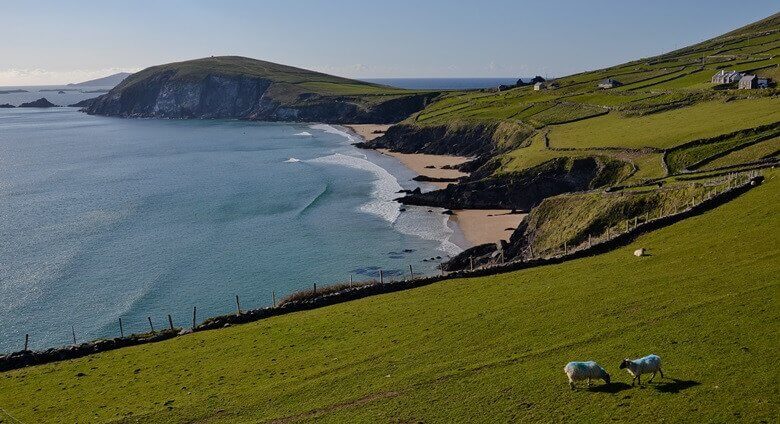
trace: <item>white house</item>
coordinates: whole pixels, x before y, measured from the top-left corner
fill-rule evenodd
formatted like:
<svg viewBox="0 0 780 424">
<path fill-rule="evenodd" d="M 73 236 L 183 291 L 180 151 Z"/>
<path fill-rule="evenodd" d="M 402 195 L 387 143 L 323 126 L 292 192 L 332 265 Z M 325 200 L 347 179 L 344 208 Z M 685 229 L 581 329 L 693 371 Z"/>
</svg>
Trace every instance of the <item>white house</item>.
<svg viewBox="0 0 780 424">
<path fill-rule="evenodd" d="M 733 71 L 722 70 L 717 73 L 710 79 L 713 84 L 730 84 L 739 81 L 743 76 L 741 72 Z"/>
<path fill-rule="evenodd" d="M 543 82 L 538 82 L 534 84 L 534 89 L 535 91 L 539 91 L 544 89 L 546 88 L 546 84 Z"/>
</svg>

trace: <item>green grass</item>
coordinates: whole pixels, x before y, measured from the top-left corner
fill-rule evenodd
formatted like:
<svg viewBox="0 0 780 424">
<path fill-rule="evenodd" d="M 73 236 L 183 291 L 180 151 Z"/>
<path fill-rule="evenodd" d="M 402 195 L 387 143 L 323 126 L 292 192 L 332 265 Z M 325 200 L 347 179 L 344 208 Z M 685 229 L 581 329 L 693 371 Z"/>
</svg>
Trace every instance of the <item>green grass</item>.
<svg viewBox="0 0 780 424">
<path fill-rule="evenodd" d="M 764 98 L 726 102 L 712 101 L 689 107 L 638 117 L 623 117 L 613 112 L 608 115 L 554 127 L 550 133 L 551 146 L 558 147 L 590 148 L 595 147 L 619 147 L 638 148 L 645 147 L 668 148 L 690 141 L 780 121 L 780 98 L 769 97 Z"/>
<path fill-rule="evenodd" d="M 642 237 L 611 253 L 561 264 L 488 277 L 452 280 L 413 290 L 385 295 L 215 331 L 203 332 L 152 345 L 138 346 L 79 359 L 0 374 L 0 408 L 22 422 L 262 422 L 285 417 L 298 417 L 284 422 L 595 422 L 778 422 L 778 280 L 780 261 L 777 239 L 780 186 L 774 173 L 768 182 L 725 206 Z M 612 391 L 569 390 L 562 369 L 568 360 L 598 360 L 613 376 Z M 632 389 L 627 374 L 616 368 L 621 358 L 659 353 L 669 380 Z M 637 258 L 630 254 L 637 247 L 647 248 L 650 256 Z"/>
<path fill-rule="evenodd" d="M 764 127 L 751 130 L 743 131 L 714 139 L 695 141 L 691 143 L 669 151 L 665 159 L 670 173 L 678 173 L 690 169 L 695 169 L 699 166 L 704 164 L 709 158 L 715 158 L 731 150 L 735 150 L 780 135 L 780 124 L 768 128 Z"/>
<path fill-rule="evenodd" d="M 772 156 L 777 156 L 780 151 L 780 136 L 772 139 L 763 141 L 732 152 L 727 155 L 705 164 L 701 169 L 704 170 L 710 170 L 722 167 L 732 166 L 744 163 L 754 162 Z"/>
</svg>

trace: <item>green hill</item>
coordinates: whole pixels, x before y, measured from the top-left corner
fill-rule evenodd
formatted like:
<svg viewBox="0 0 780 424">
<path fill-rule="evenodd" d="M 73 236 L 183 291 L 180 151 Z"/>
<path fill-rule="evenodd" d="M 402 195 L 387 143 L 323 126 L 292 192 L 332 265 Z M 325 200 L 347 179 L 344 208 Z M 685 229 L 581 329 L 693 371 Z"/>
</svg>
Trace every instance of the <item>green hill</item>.
<svg viewBox="0 0 780 424">
<path fill-rule="evenodd" d="M 23 422 L 370 422 L 603 422 L 607 421 L 692 422 L 777 422 L 777 404 L 778 275 L 780 264 L 777 236 L 780 182 L 773 171 L 766 183 L 725 206 L 636 239 L 631 245 L 605 255 L 490 277 L 452 280 L 418 289 L 379 296 L 224 329 L 198 333 L 155 344 L 122 349 L 80 359 L 8 372 L 0 375 L 0 405 L 7 415 Z M 570 391 L 562 368 L 569 360 L 598 360 L 613 375 L 613 386 Z M 617 368 L 621 359 L 653 353 L 662 356 L 667 379 L 631 389 L 629 376 Z M 647 248 L 650 255 L 639 259 L 630 253 L 637 247 Z"/>
<path fill-rule="evenodd" d="M 506 89 L 448 93 L 389 130 L 385 136 L 375 139 L 370 145 L 408 153 L 431 153 L 479 156 L 477 160 L 461 167 L 473 175 L 439 191 L 406 196 L 404 203 L 457 209 L 470 208 L 531 210 L 548 198 L 567 193 L 608 189 L 613 193 L 625 189 L 681 186 L 686 191 L 691 185 L 714 184 L 703 178 L 695 183 L 675 177 L 713 171 L 727 172 L 776 164 L 780 153 L 775 144 L 780 126 L 780 98 L 776 84 L 765 89 L 737 90 L 737 83 L 713 84 L 709 80 L 721 70 L 734 70 L 777 79 L 780 62 L 780 13 L 761 21 L 704 42 L 669 53 L 557 79 L 538 90 L 527 84 Z M 482 247 L 464 253 L 483 265 L 497 261 L 495 251 Z M 511 250 L 519 252 L 529 247 L 546 248 L 516 232 L 510 241 Z M 562 233 L 557 240 L 570 245 L 578 243 L 578 232 Z M 606 90 L 597 86 L 609 77 L 623 84 Z M 638 209 L 620 219 L 632 219 L 651 211 Z M 565 227 L 566 222 L 552 221 L 545 224 Z M 611 219 L 604 216 L 595 216 L 594 221 Z M 566 209 L 552 215 L 564 216 Z"/>
<path fill-rule="evenodd" d="M 423 108 L 426 103 L 438 93 L 417 92 L 368 83 L 254 59 L 235 56 L 219 56 L 173 63 L 150 67 L 130 76 L 108 93 L 96 99 L 84 110 L 91 114 L 130 117 L 195 118 L 233 118 L 288 121 L 314 121 L 340 123 L 359 122 L 396 122 Z"/>
</svg>

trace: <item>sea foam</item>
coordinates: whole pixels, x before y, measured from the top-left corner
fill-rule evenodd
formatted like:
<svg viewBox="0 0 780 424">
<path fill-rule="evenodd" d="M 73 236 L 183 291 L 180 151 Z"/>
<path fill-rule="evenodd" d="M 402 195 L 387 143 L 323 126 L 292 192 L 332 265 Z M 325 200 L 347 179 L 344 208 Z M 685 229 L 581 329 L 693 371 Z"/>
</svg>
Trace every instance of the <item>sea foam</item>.
<svg viewBox="0 0 780 424">
<path fill-rule="evenodd" d="M 296 136 L 304 136 L 308 137 L 313 135 L 312 134 L 306 131 L 304 131 L 299 133 L 293 134 Z"/>
<path fill-rule="evenodd" d="M 400 205 L 394 200 L 398 195 L 396 193 L 402 189 L 397 179 L 391 174 L 383 168 L 363 158 L 336 153 L 335 154 L 319 158 L 313 159 L 307 162 L 314 163 L 338 165 L 371 172 L 374 175 L 372 195 L 373 200 L 370 201 L 361 206 L 360 210 L 369 213 L 376 215 L 394 224 L 400 213 Z"/>
</svg>

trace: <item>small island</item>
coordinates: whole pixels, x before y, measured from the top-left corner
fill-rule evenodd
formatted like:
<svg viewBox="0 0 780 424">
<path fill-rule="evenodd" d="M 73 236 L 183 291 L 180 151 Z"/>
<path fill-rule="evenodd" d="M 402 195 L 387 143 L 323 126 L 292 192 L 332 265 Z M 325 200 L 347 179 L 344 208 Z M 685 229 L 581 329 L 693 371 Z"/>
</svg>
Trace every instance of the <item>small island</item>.
<svg viewBox="0 0 780 424">
<path fill-rule="evenodd" d="M 6 104 L 0 104 L 0 108 L 13 108 L 16 107 L 8 103 L 4 103 Z"/>
<path fill-rule="evenodd" d="M 52 103 L 45 98 L 41 98 L 32 102 L 24 103 L 21 104 L 17 107 L 24 108 L 43 108 L 60 107 Z"/>
<path fill-rule="evenodd" d="M 19 89 L 12 89 L 10 90 L 0 90 L 0 94 L 9 94 L 20 93 L 24 93 L 28 92 L 27 90 Z"/>
</svg>

